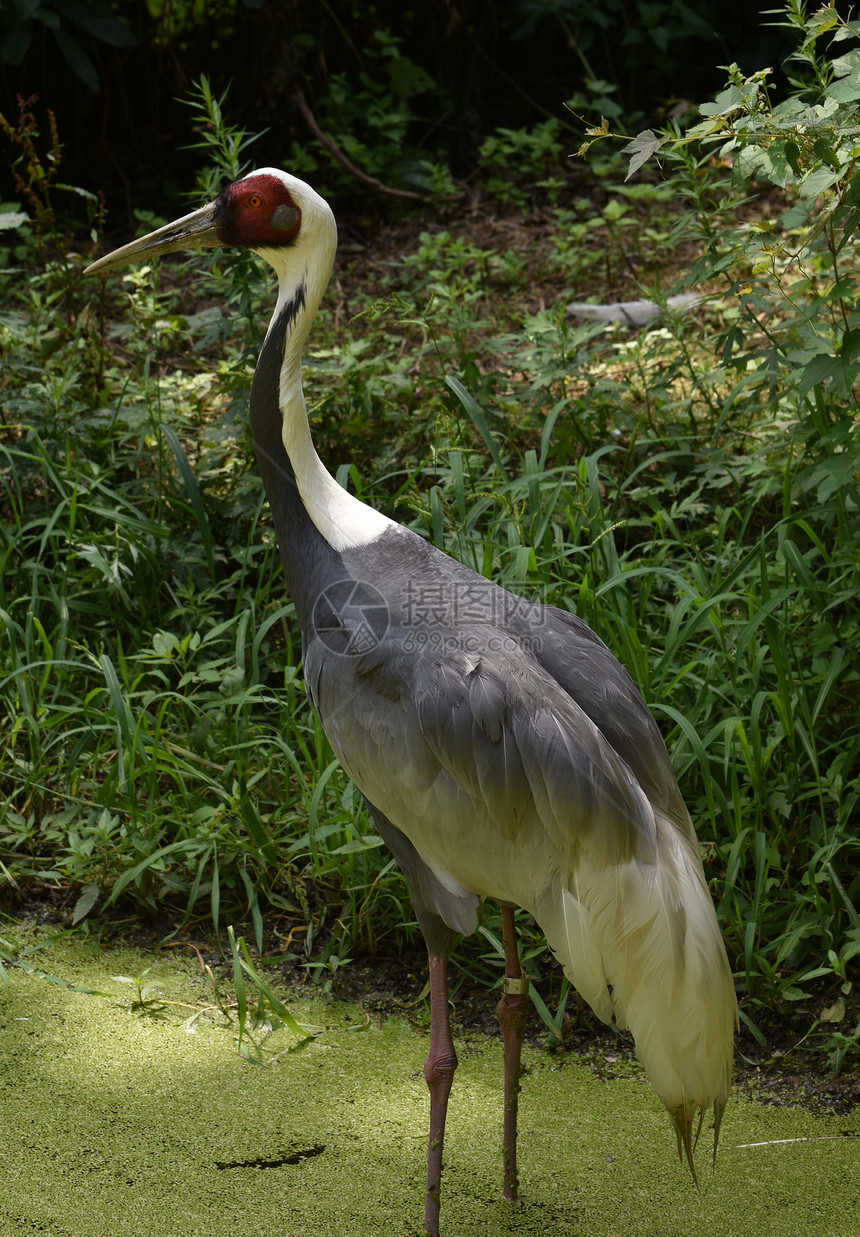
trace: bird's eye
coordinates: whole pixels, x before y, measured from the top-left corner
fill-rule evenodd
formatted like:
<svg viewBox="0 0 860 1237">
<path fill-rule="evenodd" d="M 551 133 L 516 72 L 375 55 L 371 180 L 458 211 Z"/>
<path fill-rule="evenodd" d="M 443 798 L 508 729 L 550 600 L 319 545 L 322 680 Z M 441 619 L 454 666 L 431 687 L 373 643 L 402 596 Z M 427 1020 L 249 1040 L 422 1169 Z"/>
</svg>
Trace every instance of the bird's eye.
<svg viewBox="0 0 860 1237">
<path fill-rule="evenodd" d="M 248 196 L 247 202 L 250 207 L 255 209 L 260 208 L 263 204 L 263 198 L 261 194 L 257 193 L 254 193 Z"/>
</svg>

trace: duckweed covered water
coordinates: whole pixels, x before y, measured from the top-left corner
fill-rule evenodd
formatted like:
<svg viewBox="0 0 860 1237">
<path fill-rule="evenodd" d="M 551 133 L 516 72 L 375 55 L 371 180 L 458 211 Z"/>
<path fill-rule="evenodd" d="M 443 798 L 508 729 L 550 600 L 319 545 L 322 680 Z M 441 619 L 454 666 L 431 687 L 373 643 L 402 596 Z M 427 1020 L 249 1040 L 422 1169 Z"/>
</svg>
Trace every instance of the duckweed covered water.
<svg viewBox="0 0 860 1237">
<path fill-rule="evenodd" d="M 132 1008 L 133 989 L 111 977 L 146 974 L 145 984 L 157 982 L 165 1002 L 209 1002 L 212 993 L 190 963 L 169 957 L 62 941 L 30 958 L 53 976 L 112 995 L 88 995 L 13 969 L 10 988 L 0 985 L 0 1235 L 83 1237 L 235 1236 L 237 1232 L 277 1233 L 283 1237 L 418 1237 L 422 1230 L 427 1097 L 421 1068 L 428 1039 L 406 1023 L 393 1018 L 369 1027 L 357 1007 L 320 1001 L 290 1001 L 298 1020 L 322 1029 L 314 1039 L 264 1069 L 247 1063 L 236 1050 L 235 1031 L 218 1015 L 189 1021 L 193 1010 L 165 1003 L 144 1011 Z M 527 1046 L 521 1107 L 520 1204 L 500 1200 L 501 1044 L 478 1037 L 458 1042 L 460 1061 L 449 1117 L 443 1197 L 444 1237 L 809 1237 L 860 1237 L 860 1140 L 860 1121 L 733 1100 L 727 1111 L 716 1175 L 700 1151 L 700 1193 L 675 1157 L 669 1120 L 639 1071 L 605 1083 L 569 1054 L 560 1060 Z M 283 1031 L 282 1048 L 297 1042 Z"/>
</svg>

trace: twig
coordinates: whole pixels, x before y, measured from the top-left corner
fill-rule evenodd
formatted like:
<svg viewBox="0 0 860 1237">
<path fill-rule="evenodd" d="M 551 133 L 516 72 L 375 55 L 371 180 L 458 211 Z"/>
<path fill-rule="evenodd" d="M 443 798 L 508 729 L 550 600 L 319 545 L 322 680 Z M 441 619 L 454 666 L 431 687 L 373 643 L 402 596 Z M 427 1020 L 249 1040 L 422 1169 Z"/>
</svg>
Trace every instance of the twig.
<svg viewBox="0 0 860 1237">
<path fill-rule="evenodd" d="M 803 1137 L 790 1139 L 780 1139 L 748 1144 L 740 1144 L 734 1145 L 733 1149 L 745 1149 L 785 1144 L 804 1143 L 821 1141 L 840 1140 L 853 1140 L 860 1139 L 860 1135 L 852 1134 L 839 1134 L 835 1135 L 807 1137 Z"/>
<path fill-rule="evenodd" d="M 330 152 L 339 163 L 353 176 L 361 182 L 381 193 L 416 200 L 423 200 L 423 195 L 412 191 L 398 189 L 387 186 L 362 171 L 354 165 L 332 139 L 322 131 L 302 92 L 297 91 L 295 98 L 304 120 L 313 134 Z"/>
</svg>

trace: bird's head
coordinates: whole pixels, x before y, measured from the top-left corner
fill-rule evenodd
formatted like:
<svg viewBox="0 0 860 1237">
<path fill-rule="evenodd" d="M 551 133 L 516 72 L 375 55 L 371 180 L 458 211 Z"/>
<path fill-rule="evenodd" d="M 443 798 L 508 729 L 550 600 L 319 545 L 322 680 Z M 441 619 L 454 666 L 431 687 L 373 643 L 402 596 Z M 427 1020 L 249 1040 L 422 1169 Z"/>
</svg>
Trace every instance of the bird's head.
<svg viewBox="0 0 860 1237">
<path fill-rule="evenodd" d="M 331 210 L 321 197 L 305 183 L 278 169 L 266 168 L 251 173 L 227 186 L 214 201 L 106 255 L 87 267 L 85 273 L 101 273 L 139 260 L 186 249 L 237 246 L 249 248 L 259 253 L 280 273 L 287 263 L 287 251 L 306 247 L 330 249 L 332 260 L 336 243 L 336 228 Z"/>
</svg>

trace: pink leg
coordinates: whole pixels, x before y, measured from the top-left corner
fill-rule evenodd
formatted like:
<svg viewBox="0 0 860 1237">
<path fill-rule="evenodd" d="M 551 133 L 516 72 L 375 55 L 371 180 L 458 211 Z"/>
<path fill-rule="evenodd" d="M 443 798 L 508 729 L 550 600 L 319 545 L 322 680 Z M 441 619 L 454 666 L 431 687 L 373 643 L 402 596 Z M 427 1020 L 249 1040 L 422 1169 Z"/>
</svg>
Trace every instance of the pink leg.
<svg viewBox="0 0 860 1237">
<path fill-rule="evenodd" d="M 430 1051 L 424 1065 L 425 1078 L 430 1092 L 430 1128 L 428 1149 L 427 1189 L 425 1209 L 425 1233 L 432 1237 L 439 1237 L 440 1190 L 444 1133 L 448 1101 L 454 1074 L 458 1064 L 450 1029 L 448 1002 L 447 958 L 431 955 L 429 959 L 431 1014 L 431 1036 Z"/>
<path fill-rule="evenodd" d="M 504 1160 L 504 1178 L 503 1193 L 505 1198 L 515 1200 L 518 1194 L 517 1161 L 517 1125 L 518 1097 L 520 1089 L 521 1051 L 528 1005 L 529 980 L 523 978 L 519 961 L 513 908 L 502 905 L 501 915 L 505 956 L 505 977 L 502 996 L 497 1009 L 497 1016 L 503 1033 L 505 1084 L 503 1156 Z"/>
</svg>

